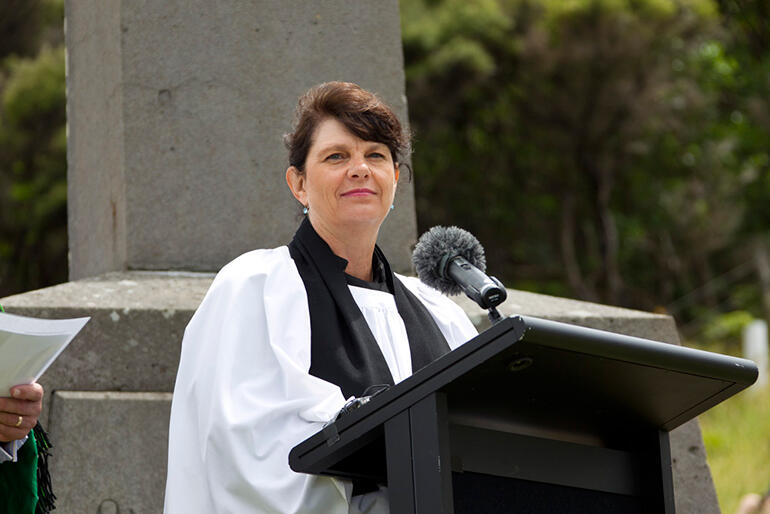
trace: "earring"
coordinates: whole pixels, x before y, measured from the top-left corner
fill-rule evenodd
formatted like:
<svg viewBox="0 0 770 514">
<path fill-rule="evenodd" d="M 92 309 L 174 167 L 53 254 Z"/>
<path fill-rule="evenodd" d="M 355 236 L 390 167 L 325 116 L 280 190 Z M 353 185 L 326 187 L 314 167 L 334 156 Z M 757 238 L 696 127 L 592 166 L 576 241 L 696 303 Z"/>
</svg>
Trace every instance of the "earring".
<svg viewBox="0 0 770 514">
<path fill-rule="evenodd" d="M 391 204 L 390 209 L 391 211 L 394 210 L 394 204 Z"/>
<path fill-rule="evenodd" d="M 308 214 L 309 208 L 306 206 L 304 206 L 303 209 L 303 214 Z"/>
</svg>

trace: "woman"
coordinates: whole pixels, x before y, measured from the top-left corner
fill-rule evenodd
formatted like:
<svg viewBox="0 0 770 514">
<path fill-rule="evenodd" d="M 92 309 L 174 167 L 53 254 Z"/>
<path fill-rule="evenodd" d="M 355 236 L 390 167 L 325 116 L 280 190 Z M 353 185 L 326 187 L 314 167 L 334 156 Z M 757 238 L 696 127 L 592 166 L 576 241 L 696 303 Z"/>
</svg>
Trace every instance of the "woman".
<svg viewBox="0 0 770 514">
<path fill-rule="evenodd" d="M 394 113 L 375 96 L 354 84 L 334 82 L 314 87 L 300 99 L 293 132 L 286 136 L 290 165 L 286 173 L 287 184 L 307 215 L 289 246 L 249 252 L 222 268 L 186 330 L 171 413 L 168 475 L 165 508 L 167 513 L 214 512 L 319 513 L 388 512 L 386 492 L 373 490 L 360 495 L 348 481 L 294 473 L 288 466 L 289 449 L 320 429 L 351 396 L 361 396 L 369 386 L 395 383 L 477 334 L 462 310 L 448 299 L 414 279 L 394 275 L 376 243 L 379 228 L 392 207 L 400 172 L 399 161 L 409 149 L 409 141 Z"/>
</svg>

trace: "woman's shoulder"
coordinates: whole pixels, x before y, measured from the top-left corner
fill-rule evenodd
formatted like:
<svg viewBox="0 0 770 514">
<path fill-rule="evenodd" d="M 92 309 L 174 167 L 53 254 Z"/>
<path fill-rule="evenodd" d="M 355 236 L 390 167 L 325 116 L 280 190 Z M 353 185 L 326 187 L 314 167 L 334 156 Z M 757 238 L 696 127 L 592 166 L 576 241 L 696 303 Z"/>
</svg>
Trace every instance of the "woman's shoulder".
<svg viewBox="0 0 770 514">
<path fill-rule="evenodd" d="M 256 294 L 270 284 L 279 284 L 283 282 L 293 282 L 298 273 L 286 245 L 272 249 L 259 249 L 244 253 L 227 264 L 218 272 L 209 289 L 207 296 L 222 296 L 241 295 L 245 293 L 252 295 Z"/>
<path fill-rule="evenodd" d="M 220 317 L 220 309 L 224 309 L 231 313 L 240 311 L 236 306 L 249 304 L 253 307 L 264 304 L 266 296 L 276 291 L 282 292 L 303 291 L 301 279 L 286 246 L 276 248 L 254 250 L 243 254 L 225 265 L 217 274 L 201 302 L 194 319 L 213 313 Z"/>
<path fill-rule="evenodd" d="M 247 252 L 237 257 L 224 266 L 217 274 L 215 279 L 215 283 L 219 281 L 241 280 L 246 278 L 270 275 L 277 269 L 294 265 L 286 245 L 277 248 L 267 249 L 258 249 Z"/>
</svg>

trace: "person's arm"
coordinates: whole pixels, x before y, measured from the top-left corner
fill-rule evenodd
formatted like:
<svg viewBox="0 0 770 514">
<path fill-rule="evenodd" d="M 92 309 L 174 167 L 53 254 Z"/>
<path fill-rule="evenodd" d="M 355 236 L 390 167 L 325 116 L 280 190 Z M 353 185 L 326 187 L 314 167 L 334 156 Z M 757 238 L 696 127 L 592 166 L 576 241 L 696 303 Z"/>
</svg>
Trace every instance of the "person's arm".
<svg viewBox="0 0 770 514">
<path fill-rule="evenodd" d="M 11 461 L 16 461 L 18 451 L 26 441 L 29 433 L 35 426 L 42 409 L 43 387 L 36 383 L 14 386 L 11 390 L 12 397 L 0 397 L 0 462 Z"/>
</svg>

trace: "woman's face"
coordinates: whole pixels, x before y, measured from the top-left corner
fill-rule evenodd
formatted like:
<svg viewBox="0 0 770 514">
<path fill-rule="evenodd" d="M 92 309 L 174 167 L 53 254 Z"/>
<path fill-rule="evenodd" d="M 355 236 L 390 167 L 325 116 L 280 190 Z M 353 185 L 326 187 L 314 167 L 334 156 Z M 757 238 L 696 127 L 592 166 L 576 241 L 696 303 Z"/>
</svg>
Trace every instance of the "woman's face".
<svg viewBox="0 0 770 514">
<path fill-rule="evenodd" d="M 388 213 L 393 201 L 399 174 L 388 147 L 382 143 L 362 140 L 353 134 L 340 122 L 333 118 L 327 118 L 317 126 L 305 163 L 305 174 L 299 174 L 296 168 L 290 167 L 287 171 L 287 180 L 296 199 L 309 209 L 308 215 L 314 227 L 335 230 L 367 225 L 376 231 Z"/>
</svg>

